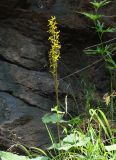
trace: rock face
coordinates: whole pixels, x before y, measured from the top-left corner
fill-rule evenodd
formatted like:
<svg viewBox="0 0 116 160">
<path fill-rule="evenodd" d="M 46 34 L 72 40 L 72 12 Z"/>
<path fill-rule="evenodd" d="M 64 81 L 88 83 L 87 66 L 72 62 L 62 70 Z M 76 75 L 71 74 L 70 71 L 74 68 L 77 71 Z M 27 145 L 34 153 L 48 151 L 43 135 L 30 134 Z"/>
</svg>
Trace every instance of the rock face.
<svg viewBox="0 0 116 160">
<path fill-rule="evenodd" d="M 90 22 L 76 12 L 83 11 L 90 11 L 91 7 L 89 1 L 71 0 L 39 0 L 1 0 L 0 3 L 0 147 L 4 147 L 8 148 L 13 144 L 17 142 L 27 146 L 40 146 L 48 143 L 48 139 L 47 132 L 41 120 L 42 116 L 52 108 L 55 103 L 54 82 L 52 77 L 49 72 L 48 52 L 49 48 L 47 28 L 47 20 L 51 15 L 55 15 L 57 18 L 61 32 L 61 39 L 62 49 L 61 51 L 62 57 L 59 63 L 60 84 L 59 88 L 60 100 L 64 101 L 65 94 L 69 94 L 69 98 L 68 102 L 78 110 L 79 102 L 75 104 L 75 98 L 79 97 L 81 92 L 80 81 L 81 75 L 62 80 L 63 77 L 75 71 L 84 67 L 97 59 L 88 57 L 82 54 L 82 50 L 86 47 L 97 42 L 96 34 L 92 33 L 88 27 Z M 105 93 L 106 85 L 103 83 L 108 79 L 103 68 L 99 68 L 98 66 L 93 66 L 87 73 L 92 82 L 97 85 L 98 90 Z M 110 5 L 100 12 L 107 14 L 105 15 L 115 15 L 115 9 L 116 1 L 113 1 Z M 108 24 L 115 24 L 115 17 L 113 16 L 112 18 L 103 20 Z M 94 78 L 97 74 L 98 79 Z M 83 76 L 86 72 L 83 72 Z M 103 84 L 101 89 L 101 83 Z M 99 86 L 99 82 L 101 82 Z"/>
<path fill-rule="evenodd" d="M 14 143 L 13 136 L 13 132 L 16 136 L 16 142 L 19 141 L 23 144 L 29 146 L 34 146 L 41 145 L 47 143 L 49 139 L 48 137 L 41 119 L 43 115 L 51 109 L 55 103 L 54 92 L 54 82 L 52 77 L 48 71 L 47 72 L 44 66 L 48 63 L 46 57 L 47 48 L 44 43 L 40 42 L 41 43 L 36 44 L 33 39 L 24 36 L 14 29 L 10 28 L 1 28 L 0 37 L 1 44 L 0 51 L 0 103 L 0 123 L 1 133 L 0 137 L 1 141 L 0 142 L 0 146 L 8 147 Z M 58 91 L 62 94 L 67 92 L 63 88 Z M 44 141 L 40 142 L 41 139 L 44 139 Z"/>
<path fill-rule="evenodd" d="M 36 43 L 35 45 L 33 40 L 26 37 L 20 34 L 16 31 L 10 28 L 6 28 L 6 29 L 2 28 L 1 27 L 0 38 L 2 48 L 1 46 L 0 51 L 0 56 L 5 59 L 11 62 L 12 63 L 17 64 L 25 68 L 32 70 L 39 70 L 43 69 L 46 64 L 47 64 L 46 57 L 47 50 L 45 46 L 41 41 L 38 46 Z M 6 30 L 7 30 L 7 34 L 6 35 Z M 3 53 L 4 51 L 4 55 Z"/>
<path fill-rule="evenodd" d="M 0 92 L 0 105 L 1 103 L 0 110 L 0 124 L 1 122 L 0 131 L 0 136 L 1 142 L 4 144 L 0 144 L 1 145 L 9 147 L 14 143 L 19 142 L 19 140 L 22 144 L 34 146 L 38 144 L 39 145 L 43 143 L 44 144 L 48 138 L 47 133 L 46 133 L 42 123 L 41 122 L 41 118 L 42 116 L 45 112 L 38 108 L 34 108 L 21 100 L 20 99 L 13 96 L 8 93 L 2 92 Z M 42 138 L 43 140 L 43 133 L 44 135 L 45 141 L 41 141 Z"/>
</svg>

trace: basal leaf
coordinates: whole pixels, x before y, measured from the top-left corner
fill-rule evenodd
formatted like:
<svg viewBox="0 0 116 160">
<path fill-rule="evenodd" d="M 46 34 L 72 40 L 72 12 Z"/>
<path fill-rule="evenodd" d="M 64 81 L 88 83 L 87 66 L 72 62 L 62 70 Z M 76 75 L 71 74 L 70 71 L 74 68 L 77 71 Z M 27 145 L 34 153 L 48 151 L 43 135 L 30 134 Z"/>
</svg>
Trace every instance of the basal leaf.
<svg viewBox="0 0 116 160">
<path fill-rule="evenodd" d="M 49 158 L 47 157 L 41 156 L 31 159 L 25 156 L 22 156 L 8 152 L 0 151 L 0 160 L 49 160 Z"/>
<path fill-rule="evenodd" d="M 43 123 L 47 124 L 48 123 L 55 123 L 59 122 L 60 123 L 64 122 L 63 118 L 62 120 L 63 116 L 62 114 L 52 113 L 48 113 L 46 114 L 42 117 L 42 119 Z"/>
<path fill-rule="evenodd" d="M 1 160 L 29 160 L 29 158 L 25 156 L 19 156 L 19 155 L 8 152 L 6 152 L 0 151 L 0 156 Z"/>
<path fill-rule="evenodd" d="M 74 134 L 66 135 L 68 136 L 64 138 L 63 141 L 64 143 L 75 144 L 79 139 L 79 138 L 76 134 L 72 133 Z"/>
</svg>

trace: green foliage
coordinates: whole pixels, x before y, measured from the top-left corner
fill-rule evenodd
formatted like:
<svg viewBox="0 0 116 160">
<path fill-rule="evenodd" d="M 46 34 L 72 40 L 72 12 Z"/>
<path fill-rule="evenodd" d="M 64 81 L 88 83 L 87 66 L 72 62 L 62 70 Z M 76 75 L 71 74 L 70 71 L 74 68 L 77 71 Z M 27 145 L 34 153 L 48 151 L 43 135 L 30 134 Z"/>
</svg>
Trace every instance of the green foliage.
<svg viewBox="0 0 116 160">
<path fill-rule="evenodd" d="M 99 21 L 98 19 L 96 22 L 96 26 L 94 28 L 97 30 L 95 31 L 102 34 L 107 33 L 109 33 L 116 32 L 116 27 L 111 27 L 105 28 L 105 24 L 104 23 Z"/>
<path fill-rule="evenodd" d="M 89 137 L 84 137 L 86 136 L 81 134 L 83 133 L 78 133 L 80 132 L 76 133 L 73 133 L 69 135 L 66 136 L 61 142 L 62 143 L 56 143 L 52 145 L 49 149 L 53 149 L 54 148 L 58 150 L 68 151 L 72 149 L 74 149 L 72 150 L 79 148 L 77 147 L 82 147 L 86 146 L 90 139 Z"/>
<path fill-rule="evenodd" d="M 65 122 L 63 119 L 63 114 L 51 113 L 47 113 L 49 114 L 45 114 L 42 118 L 43 123 L 48 124 L 48 123 L 52 123 L 52 124 Z"/>
<path fill-rule="evenodd" d="M 97 109 L 96 110 L 90 109 L 90 111 L 89 111 L 91 116 L 90 121 L 94 120 L 93 119 L 98 121 L 98 123 L 102 128 L 109 139 L 111 144 L 112 142 L 113 144 L 113 135 L 108 121 L 105 115 L 101 110 Z"/>
<path fill-rule="evenodd" d="M 4 152 L 0 151 L 0 158 L 3 160 L 17 160 L 15 159 L 20 160 L 29 160 L 29 158 L 24 156 L 18 156 L 18 155 L 6 152 Z"/>
<path fill-rule="evenodd" d="M 19 155 L 8 152 L 6 152 L 0 151 L 0 156 L 1 160 L 49 160 L 48 157 L 44 157 L 42 156 L 34 158 L 31 159 L 25 156 L 19 156 Z"/>
<path fill-rule="evenodd" d="M 54 150 L 58 151 L 56 152 L 57 154 L 53 156 L 54 158 L 52 159 L 56 160 L 60 160 L 59 159 L 63 160 L 65 159 L 70 160 L 70 158 L 80 160 L 104 160 L 110 160 L 115 157 L 114 151 L 116 150 L 116 144 L 114 144 L 114 140 L 113 133 L 111 129 L 108 121 L 104 113 L 100 110 L 95 110 L 91 109 L 90 112 L 90 117 L 88 125 L 86 127 L 86 132 L 82 131 L 83 130 L 79 131 L 78 127 L 75 127 L 75 122 L 73 118 L 73 120 L 67 121 L 68 126 L 68 134 L 64 135 L 64 137 L 61 141 L 57 143 L 53 143 L 51 147 L 48 148 L 50 153 L 50 150 Z M 111 145 L 105 145 L 105 141 L 106 141 Z M 102 136 L 106 137 L 106 138 L 103 142 L 103 138 Z M 75 120 L 77 120 L 80 118 L 76 117 Z M 74 121 L 74 125 L 73 123 Z"/>
<path fill-rule="evenodd" d="M 106 5 L 110 3 L 112 1 L 105 0 L 98 2 L 100 1 L 93 0 L 95 1 L 90 2 L 94 8 L 95 9 L 95 13 L 90 13 L 82 12 L 82 14 L 89 18 L 89 19 L 93 21 L 94 25 L 94 27 L 93 27 L 98 34 L 99 40 L 100 40 L 100 44 L 97 45 L 96 49 L 91 49 L 91 47 L 88 49 L 84 51 L 84 52 L 88 54 L 92 54 L 101 55 L 105 61 L 107 65 L 107 68 L 109 68 L 109 70 L 113 70 L 116 69 L 116 62 L 113 60 L 112 55 L 114 52 L 115 50 L 116 52 L 116 47 L 112 44 L 104 44 L 103 40 L 103 36 L 105 33 L 109 33 L 116 32 L 116 27 L 106 27 L 104 23 L 102 21 L 101 23 L 101 18 L 105 16 L 100 14 L 99 15 L 98 10 L 101 8 Z"/>
<path fill-rule="evenodd" d="M 93 21 L 94 27 L 92 27 L 96 32 L 98 36 L 100 43 L 96 45 L 89 47 L 88 48 L 84 50 L 84 54 L 85 53 L 89 55 L 97 55 L 102 57 L 101 60 L 103 59 L 105 61 L 106 67 L 108 70 L 111 76 L 111 82 L 110 93 L 111 95 L 114 89 L 115 91 L 115 87 L 114 83 L 115 83 L 113 79 L 115 78 L 116 63 L 114 59 L 113 60 L 113 55 L 115 55 L 116 49 L 116 44 L 111 41 L 110 43 L 104 42 L 104 37 L 105 33 L 111 33 L 116 32 L 116 27 L 113 27 L 105 26 L 104 22 L 102 22 L 104 15 L 101 15 L 99 11 L 99 9 L 100 9 L 106 5 L 107 5 L 112 1 L 106 0 L 99 1 L 93 0 L 94 1 L 90 2 L 92 6 L 94 9 L 94 13 L 88 13 L 82 12 L 82 14 L 86 16 L 88 18 Z M 115 110 L 114 106 L 115 106 L 114 102 L 115 102 L 113 98 L 112 99 L 110 102 L 110 105 L 108 105 L 109 109 L 109 117 L 113 119 Z"/>
<path fill-rule="evenodd" d="M 73 119 L 73 117 L 67 122 L 71 125 L 72 125 L 76 126 L 74 125 L 78 126 L 76 125 L 80 126 L 82 123 L 83 122 L 81 118 L 79 117 L 74 117 Z"/>
<path fill-rule="evenodd" d="M 51 147 L 48 148 L 48 154 L 45 153 L 45 152 L 38 148 L 33 147 L 30 149 L 33 149 L 45 156 L 39 156 L 35 158 L 29 158 L 25 156 L 18 156 L 18 155 L 6 152 L 0 152 L 0 156 L 2 160 L 29 160 L 115 160 L 116 156 L 115 152 L 116 150 L 116 145 L 113 141 L 114 137 L 113 138 L 113 133 L 111 129 L 108 121 L 104 113 L 100 110 L 95 110 L 91 109 L 90 112 L 90 119 L 89 119 L 86 127 L 86 131 L 79 131 L 78 127 L 75 127 L 75 123 L 74 119 L 67 121 L 67 126 L 68 134 L 64 134 L 64 138 L 57 143 L 53 143 Z M 82 124 L 79 119 L 81 118 L 75 116 L 76 124 L 80 124 L 80 128 Z M 45 123 L 53 122 L 45 119 Z M 104 145 L 106 140 L 109 145 Z M 102 136 L 106 137 L 103 142 L 103 138 Z M 54 119 L 52 120 L 56 120 L 56 118 Z"/>
<path fill-rule="evenodd" d="M 105 0 L 99 1 L 99 2 L 95 0 L 94 0 L 90 2 L 96 10 L 97 10 L 103 7 L 104 6 L 105 6 L 111 2 L 112 1 Z"/>
<path fill-rule="evenodd" d="M 115 151 L 116 151 L 116 144 L 112 144 L 114 145 L 106 146 L 105 147 L 108 152 Z"/>
<path fill-rule="evenodd" d="M 103 16 L 99 14 L 95 14 L 83 12 L 82 14 L 89 18 L 90 19 L 94 21 L 95 21 L 101 18 Z"/>
</svg>

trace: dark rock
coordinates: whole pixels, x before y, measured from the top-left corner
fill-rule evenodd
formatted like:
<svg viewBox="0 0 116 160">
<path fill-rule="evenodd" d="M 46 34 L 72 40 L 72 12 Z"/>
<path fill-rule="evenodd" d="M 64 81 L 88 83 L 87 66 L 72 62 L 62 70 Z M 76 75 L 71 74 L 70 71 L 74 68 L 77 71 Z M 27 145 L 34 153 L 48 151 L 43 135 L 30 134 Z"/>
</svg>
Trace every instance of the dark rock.
<svg viewBox="0 0 116 160">
<path fill-rule="evenodd" d="M 46 110 L 48 110 L 52 107 L 53 103 L 53 100 L 49 100 L 51 99 L 46 96 L 54 92 L 54 83 L 52 78 L 50 78 L 49 74 L 44 72 L 38 72 L 32 71 L 19 67 L 15 65 L 0 61 L 0 72 L 2 73 L 0 76 L 0 90 L 8 92 L 28 103 L 28 104 L 37 106 Z"/>
<path fill-rule="evenodd" d="M 0 142 L 0 147 L 2 143 L 4 147 L 7 147 L 11 145 L 12 144 L 19 142 L 24 145 L 31 146 L 40 145 L 40 146 L 48 142 L 48 138 L 46 130 L 43 124 L 42 123 L 41 119 L 45 112 L 38 108 L 34 108 L 28 105 L 17 98 L 12 96 L 9 94 L 4 92 L 0 92 L 0 134 L 3 133 L 0 136 L 1 141 Z M 7 141 L 7 143 L 4 142 Z"/>
<path fill-rule="evenodd" d="M 47 64 L 46 56 L 47 50 L 44 43 L 41 42 L 37 44 L 34 44 L 34 41 L 31 39 L 24 36 L 20 34 L 16 31 L 10 28 L 5 28 L 7 29 L 1 28 L 0 27 L 1 32 L 0 33 L 0 46 L 1 44 L 0 51 L 0 56 L 5 59 L 19 65 L 32 70 L 39 70 L 44 69 L 44 68 Z M 43 36 L 41 35 L 40 35 L 41 37 Z"/>
</svg>

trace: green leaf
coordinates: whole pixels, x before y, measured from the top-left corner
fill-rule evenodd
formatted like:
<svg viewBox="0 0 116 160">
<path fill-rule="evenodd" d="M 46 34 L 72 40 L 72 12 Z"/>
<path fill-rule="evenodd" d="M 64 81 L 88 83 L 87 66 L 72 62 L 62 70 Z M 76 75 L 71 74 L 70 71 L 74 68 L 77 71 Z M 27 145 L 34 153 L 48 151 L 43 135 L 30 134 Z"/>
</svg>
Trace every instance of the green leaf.
<svg viewBox="0 0 116 160">
<path fill-rule="evenodd" d="M 81 118 L 79 117 L 74 117 L 76 118 L 73 118 L 67 122 L 70 124 L 73 125 L 79 125 L 79 127 L 82 123 L 83 122 Z"/>
<path fill-rule="evenodd" d="M 47 156 L 47 155 L 44 150 L 41 149 L 36 147 L 30 147 L 30 149 L 35 150 L 37 152 L 42 154 L 43 155 Z"/>
<path fill-rule="evenodd" d="M 116 27 L 110 27 L 106 28 L 103 22 L 102 24 L 98 19 L 96 22 L 96 26 L 94 27 L 98 33 L 103 33 L 101 34 L 106 33 L 111 33 L 116 32 Z"/>
<path fill-rule="evenodd" d="M 108 159 L 111 160 L 116 160 L 116 153 L 114 153 L 113 155 L 112 153 L 112 158 Z"/>
<path fill-rule="evenodd" d="M 82 14 L 94 21 L 95 21 L 101 18 L 102 16 L 102 15 L 95 13 L 97 14 L 94 14 L 90 13 L 82 12 Z"/>
<path fill-rule="evenodd" d="M 116 32 L 116 27 L 111 27 L 113 28 L 110 27 L 108 28 L 107 28 L 105 32 L 110 32 L 108 33 Z"/>
<path fill-rule="evenodd" d="M 1 160 L 29 160 L 29 158 L 25 156 L 21 156 L 8 152 L 6 152 L 0 151 L 0 156 Z"/>
<path fill-rule="evenodd" d="M 116 151 L 116 144 L 112 144 L 114 145 L 106 146 L 105 147 L 108 152 L 115 151 Z"/>
<path fill-rule="evenodd" d="M 49 158 L 48 157 L 40 156 L 42 157 L 37 157 L 30 160 L 49 160 Z"/>
<path fill-rule="evenodd" d="M 93 55 L 97 54 L 97 50 L 95 49 L 88 49 L 84 50 L 84 53 L 88 55 Z"/>
<path fill-rule="evenodd" d="M 68 135 L 59 143 L 55 143 L 50 147 L 48 148 L 50 149 L 54 149 L 67 151 L 73 148 L 83 147 L 84 146 L 85 147 L 90 140 L 90 138 L 88 137 L 84 137 L 86 136 L 79 134 L 81 135 L 77 135 L 74 133 L 69 135 Z"/>
<path fill-rule="evenodd" d="M 77 135 L 73 133 L 74 134 L 66 135 L 68 136 L 64 138 L 63 141 L 65 143 L 73 144 L 77 142 L 79 139 L 78 135 Z"/>
<path fill-rule="evenodd" d="M 54 149 L 67 151 L 71 149 L 72 148 L 74 148 L 85 147 L 90 140 L 90 139 L 91 138 L 87 137 L 86 138 L 75 143 L 74 144 L 61 142 L 62 143 L 57 143 L 56 145 L 56 143 L 52 145 L 49 149 Z"/>
<path fill-rule="evenodd" d="M 51 147 L 48 148 L 50 149 L 54 149 L 67 151 L 73 146 L 70 144 L 66 144 L 62 142 L 58 143 L 54 143 Z"/>
<path fill-rule="evenodd" d="M 102 23 L 98 20 L 97 20 L 95 28 L 97 32 L 104 33 L 104 23 Z"/>
<path fill-rule="evenodd" d="M 49 158 L 47 157 L 41 156 L 31 159 L 25 156 L 22 156 L 8 152 L 0 151 L 0 156 L 1 160 L 49 160 Z"/>
<path fill-rule="evenodd" d="M 47 124 L 48 123 L 53 123 L 54 124 L 60 122 L 58 123 L 66 122 L 62 119 L 63 117 L 63 115 L 62 114 L 52 113 L 49 113 L 45 114 L 42 118 L 43 123 Z"/>
<path fill-rule="evenodd" d="M 112 69 L 110 70 L 116 69 L 116 64 L 114 60 L 113 61 L 112 57 L 110 58 L 106 57 L 105 61 L 108 63 L 107 66 L 107 68 Z"/>
<path fill-rule="evenodd" d="M 99 2 L 95 0 L 91 2 L 90 2 L 97 10 L 110 3 L 112 1 L 104 0 Z"/>
<path fill-rule="evenodd" d="M 95 109 L 90 109 L 89 112 L 91 116 L 90 121 L 94 120 L 93 119 L 98 121 L 98 122 L 103 129 L 108 138 L 111 140 L 111 137 L 113 137 L 111 129 L 108 121 L 104 113 L 99 109 L 93 110 Z"/>
</svg>

